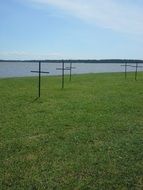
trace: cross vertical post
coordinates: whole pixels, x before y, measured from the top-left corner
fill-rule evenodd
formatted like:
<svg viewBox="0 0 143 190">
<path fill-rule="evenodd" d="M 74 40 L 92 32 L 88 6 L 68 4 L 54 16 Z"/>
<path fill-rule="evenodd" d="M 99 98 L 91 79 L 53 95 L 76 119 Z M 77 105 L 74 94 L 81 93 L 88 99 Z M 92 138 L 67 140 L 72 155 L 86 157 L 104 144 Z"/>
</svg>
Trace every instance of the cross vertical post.
<svg viewBox="0 0 143 190">
<path fill-rule="evenodd" d="M 72 62 L 70 62 L 70 76 L 69 81 L 71 81 L 72 73 Z"/>
<path fill-rule="evenodd" d="M 70 66 L 69 67 L 65 67 L 65 60 L 62 60 L 61 63 L 62 63 L 62 67 L 60 68 L 56 68 L 56 70 L 61 70 L 62 72 L 62 90 L 64 87 L 64 80 L 65 70 L 70 71 L 70 76 L 69 80 L 71 80 L 72 73 L 72 69 L 75 69 L 75 67 L 72 67 L 72 63 L 70 60 Z M 69 64 L 69 61 L 68 62 Z"/>
<path fill-rule="evenodd" d="M 38 71 L 34 71 L 36 70 L 30 72 L 34 73 L 38 73 L 38 77 L 39 75 L 38 80 L 38 96 L 40 99 L 41 93 L 41 73 L 45 74 L 49 74 L 49 72 L 45 71 L 41 71 L 41 67 L 42 61 L 38 61 L 39 65 L 39 67 Z"/>
<path fill-rule="evenodd" d="M 125 64 L 125 79 L 127 79 L 127 61 Z"/>
<path fill-rule="evenodd" d="M 39 86 L 38 93 L 40 99 L 41 91 L 41 61 L 39 61 Z"/>
<path fill-rule="evenodd" d="M 138 68 L 138 63 L 136 63 L 136 66 L 135 77 L 136 82 L 137 80 Z"/>
<path fill-rule="evenodd" d="M 62 90 L 64 87 L 64 69 L 65 71 L 64 64 L 64 59 L 62 62 Z"/>
</svg>

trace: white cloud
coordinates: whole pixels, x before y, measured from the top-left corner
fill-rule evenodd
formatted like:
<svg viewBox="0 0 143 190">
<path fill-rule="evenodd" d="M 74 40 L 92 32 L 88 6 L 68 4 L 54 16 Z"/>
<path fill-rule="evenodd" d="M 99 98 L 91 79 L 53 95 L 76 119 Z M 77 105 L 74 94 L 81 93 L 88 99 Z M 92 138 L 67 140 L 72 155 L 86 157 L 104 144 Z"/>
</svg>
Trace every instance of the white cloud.
<svg viewBox="0 0 143 190">
<path fill-rule="evenodd" d="M 95 24 L 101 27 L 108 28 L 118 31 L 123 32 L 129 33 L 142 34 L 143 32 L 143 13 L 142 9 L 143 7 L 140 7 L 137 3 L 137 1 L 133 3 L 128 1 L 118 0 L 27 0 L 28 2 L 39 4 L 39 6 L 43 5 L 44 7 L 47 6 L 51 5 L 56 7 L 75 17 L 79 18 L 87 22 L 90 22 Z"/>
</svg>

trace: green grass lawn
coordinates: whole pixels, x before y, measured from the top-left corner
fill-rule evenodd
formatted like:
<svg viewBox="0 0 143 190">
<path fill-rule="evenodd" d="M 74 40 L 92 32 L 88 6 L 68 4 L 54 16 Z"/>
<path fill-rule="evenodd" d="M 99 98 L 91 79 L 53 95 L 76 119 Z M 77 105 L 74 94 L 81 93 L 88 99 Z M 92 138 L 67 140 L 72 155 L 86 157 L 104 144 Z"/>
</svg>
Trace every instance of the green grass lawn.
<svg viewBox="0 0 143 190">
<path fill-rule="evenodd" d="M 91 190 L 113 190 L 117 189 L 122 190 L 143 190 L 143 73 L 139 73 L 138 81 L 135 81 L 133 72 L 129 74 L 127 80 L 124 79 L 124 74 L 118 73 L 110 74 L 98 74 L 76 75 L 72 77 L 72 82 L 68 82 L 68 75 L 65 80 L 65 89 L 61 89 L 61 77 L 42 77 L 41 99 L 35 100 L 37 93 L 37 77 L 22 78 L 0 79 L 0 175 L 0 189 L 6 190 L 10 189 L 21 190 L 50 190 Z"/>
</svg>

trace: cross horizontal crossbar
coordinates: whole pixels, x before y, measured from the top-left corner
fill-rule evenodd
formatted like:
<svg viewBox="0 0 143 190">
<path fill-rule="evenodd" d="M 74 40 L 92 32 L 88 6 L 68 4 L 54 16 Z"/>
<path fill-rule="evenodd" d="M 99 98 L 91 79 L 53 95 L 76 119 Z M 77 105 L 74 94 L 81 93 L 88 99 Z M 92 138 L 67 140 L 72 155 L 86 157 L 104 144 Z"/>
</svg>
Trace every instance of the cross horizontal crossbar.
<svg viewBox="0 0 143 190">
<path fill-rule="evenodd" d="M 131 66 L 134 67 L 143 68 L 143 66 Z"/>
<path fill-rule="evenodd" d="M 135 67 L 137 66 L 130 65 L 124 64 L 126 65 L 120 65 L 122 66 L 126 66 Z"/>
<path fill-rule="evenodd" d="M 66 69 L 76 69 L 76 67 L 66 67 Z"/>
<path fill-rule="evenodd" d="M 120 65 L 123 66 L 127 66 L 134 67 L 143 68 L 143 66 L 139 66 L 131 65 Z"/>
<path fill-rule="evenodd" d="M 33 73 L 42 73 L 49 74 L 51 72 L 39 71 L 30 71 Z"/>
<path fill-rule="evenodd" d="M 120 65 L 123 66 L 128 66 L 126 65 Z"/>
<path fill-rule="evenodd" d="M 128 65 L 126 66 L 134 67 L 143 68 L 143 66 L 138 66 Z"/>
<path fill-rule="evenodd" d="M 70 68 L 56 68 L 56 70 L 70 70 Z"/>
</svg>

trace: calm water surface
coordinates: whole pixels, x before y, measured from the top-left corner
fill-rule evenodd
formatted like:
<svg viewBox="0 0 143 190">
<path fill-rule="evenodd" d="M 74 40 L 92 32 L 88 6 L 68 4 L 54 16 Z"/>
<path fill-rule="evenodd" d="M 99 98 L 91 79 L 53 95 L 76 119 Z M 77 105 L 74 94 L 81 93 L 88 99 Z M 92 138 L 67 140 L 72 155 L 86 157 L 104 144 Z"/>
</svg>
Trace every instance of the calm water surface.
<svg viewBox="0 0 143 190">
<path fill-rule="evenodd" d="M 17 77 L 32 76 L 36 76 L 37 74 L 29 72 L 32 70 L 38 70 L 38 63 L 33 63 L 29 62 L 25 63 L 21 62 L 0 62 L 0 78 L 11 77 Z M 122 66 L 119 64 L 100 64 L 88 64 L 80 63 L 76 63 L 72 65 L 77 68 L 72 71 L 73 74 L 92 73 L 96 73 L 115 72 L 124 72 L 124 67 L 120 67 Z M 61 63 L 42 63 L 42 70 L 44 71 L 48 71 L 51 73 L 48 75 L 60 75 L 61 73 L 62 72 L 55 69 L 58 68 L 62 66 Z M 130 71 L 134 71 L 134 68 L 130 68 Z M 70 73 L 68 72 L 70 71 L 65 71 L 66 74 Z M 68 62 L 65 66 L 69 66 Z"/>
</svg>

